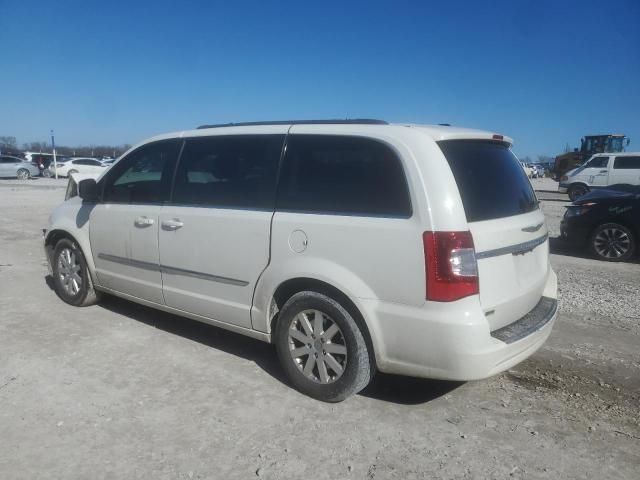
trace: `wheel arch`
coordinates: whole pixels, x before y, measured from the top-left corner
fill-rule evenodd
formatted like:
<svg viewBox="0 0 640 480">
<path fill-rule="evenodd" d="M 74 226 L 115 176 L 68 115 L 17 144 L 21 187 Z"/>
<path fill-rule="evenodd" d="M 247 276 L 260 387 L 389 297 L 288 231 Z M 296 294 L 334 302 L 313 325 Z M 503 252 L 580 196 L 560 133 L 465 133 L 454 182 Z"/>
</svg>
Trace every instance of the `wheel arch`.
<svg viewBox="0 0 640 480">
<path fill-rule="evenodd" d="M 372 369 L 376 370 L 376 351 L 369 327 L 361 310 L 353 299 L 346 294 L 339 288 L 325 281 L 306 276 L 302 276 L 288 279 L 280 283 L 276 288 L 271 298 L 268 313 L 269 316 L 268 321 L 270 332 L 274 332 L 278 319 L 280 311 L 288 299 L 297 293 L 304 291 L 314 291 L 326 295 L 341 304 L 352 317 L 360 329 L 366 342 Z"/>
<path fill-rule="evenodd" d="M 77 244 L 85 258 L 93 284 L 96 285 L 95 267 L 88 242 L 83 242 L 78 240 L 78 236 L 73 235 L 69 230 L 61 228 L 54 228 L 54 229 L 47 231 L 44 243 L 45 253 L 50 266 L 52 263 L 52 257 L 57 243 L 61 240 L 66 238 Z"/>
</svg>

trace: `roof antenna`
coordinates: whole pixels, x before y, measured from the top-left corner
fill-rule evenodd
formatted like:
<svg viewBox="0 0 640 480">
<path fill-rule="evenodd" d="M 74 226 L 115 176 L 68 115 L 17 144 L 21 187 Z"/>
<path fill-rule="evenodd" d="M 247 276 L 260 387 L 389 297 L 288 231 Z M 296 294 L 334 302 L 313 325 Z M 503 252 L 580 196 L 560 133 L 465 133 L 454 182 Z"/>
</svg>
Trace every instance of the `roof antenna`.
<svg viewBox="0 0 640 480">
<path fill-rule="evenodd" d="M 437 125 L 444 126 L 451 126 L 451 124 L 447 123 L 440 123 Z"/>
</svg>

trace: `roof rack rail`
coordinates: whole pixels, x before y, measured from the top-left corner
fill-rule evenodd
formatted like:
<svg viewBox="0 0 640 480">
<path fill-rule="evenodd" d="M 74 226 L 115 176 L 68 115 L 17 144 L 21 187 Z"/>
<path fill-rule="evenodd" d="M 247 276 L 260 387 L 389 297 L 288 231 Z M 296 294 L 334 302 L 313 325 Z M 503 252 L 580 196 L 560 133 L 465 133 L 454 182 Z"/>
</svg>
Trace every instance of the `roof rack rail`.
<svg viewBox="0 0 640 480">
<path fill-rule="evenodd" d="M 379 125 L 388 125 L 388 122 L 376 119 L 332 119 L 330 120 L 293 120 L 271 121 L 242 122 L 238 123 L 215 124 L 207 125 L 202 125 L 196 128 L 199 129 L 204 129 L 237 126 L 255 126 L 278 125 L 312 124 L 356 124 Z"/>
</svg>

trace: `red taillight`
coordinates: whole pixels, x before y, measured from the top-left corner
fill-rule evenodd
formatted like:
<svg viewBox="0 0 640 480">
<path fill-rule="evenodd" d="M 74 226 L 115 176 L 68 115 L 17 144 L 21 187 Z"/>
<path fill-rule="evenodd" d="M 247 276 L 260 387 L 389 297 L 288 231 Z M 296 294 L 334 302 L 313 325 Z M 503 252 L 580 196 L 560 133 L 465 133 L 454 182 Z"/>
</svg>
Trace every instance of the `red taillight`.
<svg viewBox="0 0 640 480">
<path fill-rule="evenodd" d="M 423 241 L 425 256 L 426 288 L 426 300 L 448 302 L 479 293 L 479 283 L 476 259 L 472 235 L 469 231 L 453 232 L 428 232 L 423 232 Z"/>
</svg>

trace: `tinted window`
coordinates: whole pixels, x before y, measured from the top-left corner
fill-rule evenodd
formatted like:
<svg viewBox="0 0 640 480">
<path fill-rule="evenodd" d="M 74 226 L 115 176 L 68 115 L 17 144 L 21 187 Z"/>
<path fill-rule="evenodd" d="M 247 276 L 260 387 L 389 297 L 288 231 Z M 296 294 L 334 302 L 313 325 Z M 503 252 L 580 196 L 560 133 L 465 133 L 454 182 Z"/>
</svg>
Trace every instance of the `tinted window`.
<svg viewBox="0 0 640 480">
<path fill-rule="evenodd" d="M 380 142 L 368 138 L 321 135 L 291 135 L 289 139 L 279 187 L 277 208 L 292 211 L 410 217 L 412 210 L 406 180 L 400 160 L 391 148 Z"/>
<path fill-rule="evenodd" d="M 17 163 L 21 160 L 15 158 L 7 157 L 0 157 L 0 163 Z"/>
<path fill-rule="evenodd" d="M 468 140 L 454 140 L 438 142 L 450 166 L 458 186 L 468 221 L 472 222 L 500 218 L 527 213 L 538 208 L 536 198 L 532 187 L 516 157 L 506 145 L 496 142 Z"/>
<path fill-rule="evenodd" d="M 587 168 L 606 168 L 608 165 L 609 157 L 596 157 L 591 160 L 584 166 Z"/>
<path fill-rule="evenodd" d="M 615 158 L 613 169 L 640 169 L 640 156 L 622 156 L 620 157 Z"/>
<path fill-rule="evenodd" d="M 168 200 L 172 174 L 181 144 L 180 140 L 168 140 L 142 146 L 129 154 L 110 170 L 104 181 L 103 201 L 107 202 L 130 203 L 158 203 Z"/>
<path fill-rule="evenodd" d="M 176 173 L 172 203 L 187 205 L 204 205 L 216 207 L 274 209 L 277 171 L 285 135 L 236 135 L 193 138 L 187 139 Z"/>
</svg>

